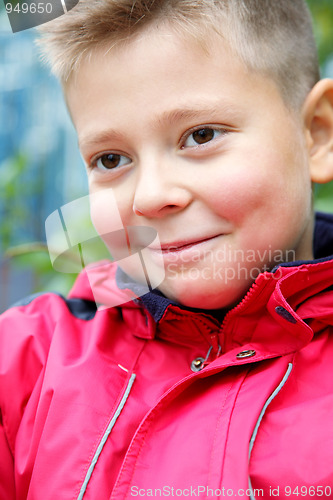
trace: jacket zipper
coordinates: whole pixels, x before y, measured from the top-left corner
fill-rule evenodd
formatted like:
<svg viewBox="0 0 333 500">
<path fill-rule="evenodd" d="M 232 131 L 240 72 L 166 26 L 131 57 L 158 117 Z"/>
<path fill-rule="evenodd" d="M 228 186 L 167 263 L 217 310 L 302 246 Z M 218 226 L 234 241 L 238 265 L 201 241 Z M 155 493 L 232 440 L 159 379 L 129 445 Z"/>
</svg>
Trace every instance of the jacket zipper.
<svg viewBox="0 0 333 500">
<path fill-rule="evenodd" d="M 267 278 L 271 273 L 266 272 L 261 274 L 260 274 L 256 281 L 252 285 L 249 289 L 246 294 L 243 298 L 235 307 L 228 311 L 223 320 L 221 327 L 221 331 L 224 330 L 226 325 L 231 317 L 235 315 L 245 307 L 247 303 L 251 300 L 252 296 L 264 289 L 266 285 L 271 281 Z"/>
</svg>

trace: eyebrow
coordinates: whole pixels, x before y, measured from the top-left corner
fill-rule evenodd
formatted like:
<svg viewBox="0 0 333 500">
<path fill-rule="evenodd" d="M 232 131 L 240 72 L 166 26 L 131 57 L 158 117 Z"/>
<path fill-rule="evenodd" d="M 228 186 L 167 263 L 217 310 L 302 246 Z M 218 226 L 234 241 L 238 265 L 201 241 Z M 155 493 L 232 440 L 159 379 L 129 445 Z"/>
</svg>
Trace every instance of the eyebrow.
<svg viewBox="0 0 333 500">
<path fill-rule="evenodd" d="M 110 130 L 99 132 L 95 134 L 88 134 L 79 139 L 79 145 L 80 149 L 87 149 L 91 147 L 97 146 L 100 144 L 112 141 L 120 141 L 124 140 L 124 135 L 116 130 Z"/>
<path fill-rule="evenodd" d="M 222 116 L 224 121 L 232 121 L 241 115 L 240 113 L 231 106 L 224 102 L 216 102 L 216 103 L 198 107 L 192 106 L 185 106 L 170 110 L 164 112 L 160 115 L 153 117 L 151 121 L 153 129 L 165 126 L 166 124 L 170 125 L 187 120 L 203 120 L 207 117 L 212 117 L 213 119 L 218 116 Z M 82 137 L 79 141 L 79 145 L 81 149 L 87 149 L 92 148 L 104 143 L 115 141 L 120 142 L 125 140 L 125 135 L 116 130 L 110 129 L 92 134 L 88 134 Z"/>
<path fill-rule="evenodd" d="M 239 117 L 239 113 L 231 106 L 225 102 L 221 102 L 217 101 L 217 102 L 204 105 L 200 105 L 200 107 L 192 106 L 186 106 L 165 112 L 155 118 L 154 123 L 157 125 L 163 126 L 165 123 L 172 124 L 182 120 L 201 119 L 212 116 L 213 118 L 218 116 L 221 117 L 222 115 L 224 120 L 231 120 Z"/>
</svg>

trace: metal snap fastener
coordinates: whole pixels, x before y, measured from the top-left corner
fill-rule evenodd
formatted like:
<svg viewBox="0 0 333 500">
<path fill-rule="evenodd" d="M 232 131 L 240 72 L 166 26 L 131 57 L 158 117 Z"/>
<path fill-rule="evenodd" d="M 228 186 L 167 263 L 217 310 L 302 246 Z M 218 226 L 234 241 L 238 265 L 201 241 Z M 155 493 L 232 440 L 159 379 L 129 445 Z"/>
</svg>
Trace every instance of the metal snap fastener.
<svg viewBox="0 0 333 500">
<path fill-rule="evenodd" d="M 197 357 L 199 358 L 194 359 L 191 364 L 191 369 L 194 373 L 195 372 L 201 371 L 204 365 L 204 363 L 205 359 L 201 357 Z"/>
<path fill-rule="evenodd" d="M 289 322 L 296 325 L 297 321 L 294 317 L 288 310 L 281 306 L 276 306 L 275 309 L 276 313 Z"/>
<path fill-rule="evenodd" d="M 236 356 L 237 359 L 242 359 L 252 357 L 256 355 L 256 351 L 252 349 L 248 350 L 246 350 L 239 352 Z"/>
</svg>

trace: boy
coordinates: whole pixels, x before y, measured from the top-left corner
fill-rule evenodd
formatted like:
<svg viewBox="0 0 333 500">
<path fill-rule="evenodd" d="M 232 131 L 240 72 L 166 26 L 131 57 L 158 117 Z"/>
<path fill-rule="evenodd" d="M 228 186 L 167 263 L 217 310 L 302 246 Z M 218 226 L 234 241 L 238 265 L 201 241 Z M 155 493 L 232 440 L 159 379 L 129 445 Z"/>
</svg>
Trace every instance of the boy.
<svg viewBox="0 0 333 500">
<path fill-rule="evenodd" d="M 245 497 L 333 496 L 333 398 L 332 355 L 333 313 L 332 218 L 321 214 L 314 223 L 310 183 L 333 180 L 333 81 L 319 79 L 310 18 L 303 0 L 259 1 L 135 1 L 81 1 L 70 13 L 45 28 L 48 49 L 55 71 L 61 79 L 87 169 L 92 200 L 92 220 L 112 251 L 112 213 L 108 210 L 107 193 L 114 195 L 124 228 L 153 228 L 160 238 L 144 249 L 150 276 L 164 268 L 165 277 L 158 289 L 117 307 L 95 312 L 92 292 L 83 273 L 67 300 L 49 293 L 3 314 L 1 329 L 1 498 L 34 499 L 125 499 L 134 497 L 193 496 L 202 498 Z M 112 263 L 110 293 L 121 297 L 127 287 L 140 295 L 140 275 L 135 266 L 125 263 L 122 270 Z M 138 235 L 131 244 L 132 253 L 145 246 Z"/>
</svg>

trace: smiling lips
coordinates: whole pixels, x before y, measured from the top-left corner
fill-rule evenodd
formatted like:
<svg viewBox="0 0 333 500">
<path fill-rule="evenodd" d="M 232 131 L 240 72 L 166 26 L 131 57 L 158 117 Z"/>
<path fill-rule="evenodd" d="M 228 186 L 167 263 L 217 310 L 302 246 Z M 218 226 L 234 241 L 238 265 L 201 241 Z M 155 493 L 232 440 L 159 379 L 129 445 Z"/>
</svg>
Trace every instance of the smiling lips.
<svg viewBox="0 0 333 500">
<path fill-rule="evenodd" d="M 150 250 L 162 252 L 164 254 L 172 254 L 184 251 L 200 244 L 207 242 L 216 238 L 223 235 L 221 234 L 211 236 L 207 237 L 198 239 L 182 240 L 176 242 L 166 243 L 162 243 L 159 247 L 155 247 L 149 246 Z"/>
</svg>

